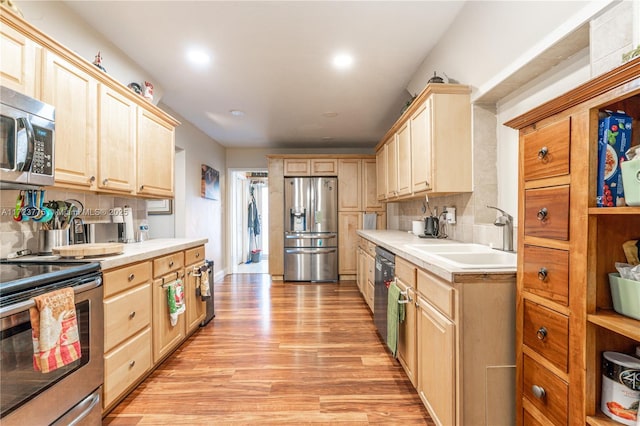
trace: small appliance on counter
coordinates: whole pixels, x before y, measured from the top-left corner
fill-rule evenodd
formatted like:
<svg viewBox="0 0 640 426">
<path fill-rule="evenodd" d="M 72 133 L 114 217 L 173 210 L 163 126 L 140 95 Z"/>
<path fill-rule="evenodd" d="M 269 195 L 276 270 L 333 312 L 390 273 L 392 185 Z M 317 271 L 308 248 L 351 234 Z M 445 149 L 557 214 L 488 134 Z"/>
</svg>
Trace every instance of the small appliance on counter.
<svg viewBox="0 0 640 426">
<path fill-rule="evenodd" d="M 424 234 L 422 238 L 439 238 L 439 219 L 434 216 L 430 216 L 425 218 L 424 223 L 425 221 L 424 228 Z"/>
</svg>

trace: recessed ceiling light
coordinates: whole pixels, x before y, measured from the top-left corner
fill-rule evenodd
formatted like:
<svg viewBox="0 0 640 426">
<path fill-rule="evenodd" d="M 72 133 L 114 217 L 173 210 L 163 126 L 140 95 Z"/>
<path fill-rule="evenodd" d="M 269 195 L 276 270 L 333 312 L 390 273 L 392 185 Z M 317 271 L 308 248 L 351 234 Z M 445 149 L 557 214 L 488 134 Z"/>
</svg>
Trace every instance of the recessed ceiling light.
<svg viewBox="0 0 640 426">
<path fill-rule="evenodd" d="M 339 115 L 338 114 L 338 113 L 330 111 L 320 114 L 324 117 L 327 118 L 333 118 Z"/>
<path fill-rule="evenodd" d="M 245 115 L 245 111 L 233 109 L 229 111 L 231 115 L 232 115 L 236 117 L 241 117 Z"/>
<path fill-rule="evenodd" d="M 192 64 L 199 65 L 207 65 L 210 61 L 210 56 L 203 50 L 194 48 L 187 51 L 187 58 Z"/>
<path fill-rule="evenodd" d="M 342 70 L 348 69 L 352 67 L 354 60 L 353 58 L 350 54 L 342 53 L 334 56 L 332 62 L 335 68 Z"/>
</svg>

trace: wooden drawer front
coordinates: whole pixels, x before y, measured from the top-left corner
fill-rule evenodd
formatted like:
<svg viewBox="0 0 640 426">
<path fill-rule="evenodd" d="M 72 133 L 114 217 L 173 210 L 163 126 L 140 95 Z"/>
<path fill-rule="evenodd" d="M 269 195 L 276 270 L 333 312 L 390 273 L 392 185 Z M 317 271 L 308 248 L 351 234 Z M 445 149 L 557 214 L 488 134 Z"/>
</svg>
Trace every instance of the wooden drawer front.
<svg viewBox="0 0 640 426">
<path fill-rule="evenodd" d="M 416 266 L 408 262 L 401 258 L 397 257 L 395 259 L 395 276 L 399 279 L 403 281 L 407 286 L 415 288 L 416 286 Z"/>
<path fill-rule="evenodd" d="M 154 277 L 159 277 L 169 273 L 174 272 L 180 269 L 184 266 L 184 256 L 183 252 L 177 252 L 166 256 L 157 258 L 153 260 L 153 265 Z"/>
<path fill-rule="evenodd" d="M 185 265 L 190 265 L 204 260 L 205 256 L 205 250 L 204 246 L 200 246 L 195 248 L 186 250 L 185 253 Z"/>
<path fill-rule="evenodd" d="M 105 322 L 104 327 L 104 351 L 108 351 L 140 330 L 150 324 L 151 320 L 152 297 L 151 288 L 151 283 L 147 283 L 123 293 L 105 300 L 104 305 L 104 316 Z"/>
<path fill-rule="evenodd" d="M 376 245 L 373 243 L 369 241 L 367 241 L 367 251 L 371 256 L 375 258 L 376 254 L 376 250 L 375 252 Z"/>
<path fill-rule="evenodd" d="M 417 286 L 418 292 L 442 313 L 451 319 L 454 318 L 455 291 L 450 284 L 441 279 L 429 274 L 419 268 L 417 271 Z"/>
<path fill-rule="evenodd" d="M 152 345 L 151 329 L 147 328 L 142 332 L 104 357 L 104 373 L 105 377 L 104 390 L 104 407 L 109 406 L 113 402 L 128 388 L 133 384 L 147 372 L 151 366 L 151 343 Z"/>
<path fill-rule="evenodd" d="M 542 306 L 529 301 L 525 300 L 524 307 L 524 324 L 523 339 L 525 344 L 542 355 L 562 371 L 568 372 L 568 334 L 569 330 L 568 321 L 568 317 Z"/>
<path fill-rule="evenodd" d="M 530 189 L 525 191 L 525 235 L 530 236 L 547 238 L 565 241 L 569 239 L 569 185 L 550 188 L 536 189 Z"/>
<path fill-rule="evenodd" d="M 568 386 L 565 382 L 529 357 L 524 354 L 523 383 L 523 396 L 528 400 L 555 425 L 567 425 L 568 396 Z M 534 385 L 537 389 L 542 388 L 544 392 L 544 396 L 538 397 L 534 395 Z"/>
<path fill-rule="evenodd" d="M 151 277 L 151 261 L 145 262 L 106 272 L 103 273 L 104 297 L 106 298 L 117 293 L 134 287 L 145 282 L 150 281 Z"/>
<path fill-rule="evenodd" d="M 523 409 L 523 425 L 526 426 L 545 426 L 541 423 L 532 415 L 525 409 L 524 411 Z"/>
<path fill-rule="evenodd" d="M 524 261 L 523 272 L 523 284 L 525 290 L 562 304 L 568 307 L 569 275 L 569 252 L 564 250 L 553 249 L 529 245 L 525 245 L 523 257 Z"/>
<path fill-rule="evenodd" d="M 338 172 L 338 163 L 337 159 L 311 159 L 311 176 L 337 176 Z"/>
<path fill-rule="evenodd" d="M 542 128 L 534 132 L 524 136 L 524 165 L 523 163 L 525 181 L 555 176 L 568 175 L 569 173 L 570 133 L 570 117 L 563 120 Z"/>
<path fill-rule="evenodd" d="M 284 176 L 310 176 L 310 160 L 304 159 L 284 159 Z"/>
</svg>

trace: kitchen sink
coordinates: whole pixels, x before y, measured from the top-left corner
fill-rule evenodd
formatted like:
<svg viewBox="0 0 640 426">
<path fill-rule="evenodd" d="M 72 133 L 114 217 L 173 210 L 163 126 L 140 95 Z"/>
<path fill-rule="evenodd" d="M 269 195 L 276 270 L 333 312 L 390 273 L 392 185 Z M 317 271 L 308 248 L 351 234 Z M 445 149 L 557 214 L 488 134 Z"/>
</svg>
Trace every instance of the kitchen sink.
<svg viewBox="0 0 640 426">
<path fill-rule="evenodd" d="M 417 250 L 427 253 L 489 253 L 494 251 L 494 250 L 486 246 L 478 244 L 452 244 L 409 244 L 405 247 Z"/>
<path fill-rule="evenodd" d="M 491 269 L 516 268 L 517 255 L 513 253 L 497 251 L 489 248 L 490 252 L 460 253 L 442 253 L 432 255 L 443 260 L 462 269 Z"/>
</svg>

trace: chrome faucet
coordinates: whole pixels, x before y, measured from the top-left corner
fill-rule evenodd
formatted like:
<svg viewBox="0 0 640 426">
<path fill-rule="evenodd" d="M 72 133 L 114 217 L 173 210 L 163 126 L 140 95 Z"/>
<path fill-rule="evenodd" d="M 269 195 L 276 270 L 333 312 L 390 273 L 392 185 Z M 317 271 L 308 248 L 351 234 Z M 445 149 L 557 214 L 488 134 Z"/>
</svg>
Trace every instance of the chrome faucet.
<svg viewBox="0 0 640 426">
<path fill-rule="evenodd" d="M 513 217 L 509 214 L 503 210 L 499 208 L 487 205 L 486 207 L 497 210 L 502 213 L 495 221 L 493 225 L 498 226 L 503 228 L 503 251 L 513 252 Z"/>
</svg>

